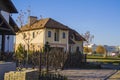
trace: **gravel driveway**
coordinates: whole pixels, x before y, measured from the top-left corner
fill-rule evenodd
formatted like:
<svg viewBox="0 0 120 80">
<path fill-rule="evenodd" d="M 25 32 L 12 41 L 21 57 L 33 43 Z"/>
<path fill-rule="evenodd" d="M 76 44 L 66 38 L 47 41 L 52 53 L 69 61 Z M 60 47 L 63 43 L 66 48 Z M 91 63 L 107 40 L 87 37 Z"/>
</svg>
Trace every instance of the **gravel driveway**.
<svg viewBox="0 0 120 80">
<path fill-rule="evenodd" d="M 106 70 L 102 69 L 100 70 L 66 70 L 60 71 L 60 74 L 67 76 L 69 80 L 105 80 L 112 74 L 116 72 L 116 70 Z"/>
</svg>

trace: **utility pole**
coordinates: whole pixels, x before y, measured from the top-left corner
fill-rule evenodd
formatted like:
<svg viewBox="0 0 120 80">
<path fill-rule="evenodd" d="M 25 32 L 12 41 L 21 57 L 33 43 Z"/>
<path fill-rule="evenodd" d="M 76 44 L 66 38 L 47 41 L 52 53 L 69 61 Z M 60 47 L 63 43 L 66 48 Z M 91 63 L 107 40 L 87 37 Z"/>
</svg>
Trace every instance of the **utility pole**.
<svg viewBox="0 0 120 80">
<path fill-rule="evenodd" d="M 8 34 L 7 38 L 8 42 L 8 54 L 9 52 L 9 38 L 10 38 Z"/>
</svg>

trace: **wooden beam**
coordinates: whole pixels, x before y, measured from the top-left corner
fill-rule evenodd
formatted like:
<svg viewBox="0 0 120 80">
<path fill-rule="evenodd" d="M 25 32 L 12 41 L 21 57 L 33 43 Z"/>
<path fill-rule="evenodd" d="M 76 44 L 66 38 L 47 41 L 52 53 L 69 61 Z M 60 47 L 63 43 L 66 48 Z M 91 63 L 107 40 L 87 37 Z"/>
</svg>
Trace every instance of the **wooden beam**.
<svg viewBox="0 0 120 80">
<path fill-rule="evenodd" d="M 12 31 L 11 30 L 6 28 L 0 27 L 0 30 Z"/>
</svg>

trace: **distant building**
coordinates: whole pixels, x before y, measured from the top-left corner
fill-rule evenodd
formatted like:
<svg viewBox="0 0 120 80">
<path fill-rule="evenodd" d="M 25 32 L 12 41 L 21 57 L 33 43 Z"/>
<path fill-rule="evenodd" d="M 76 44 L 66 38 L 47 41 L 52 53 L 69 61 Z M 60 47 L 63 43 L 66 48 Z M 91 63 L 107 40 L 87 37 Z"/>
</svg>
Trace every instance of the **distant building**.
<svg viewBox="0 0 120 80">
<path fill-rule="evenodd" d="M 117 46 L 117 50 L 119 53 L 120 55 L 120 46 Z"/>
<path fill-rule="evenodd" d="M 54 20 L 55 19 L 49 18 L 48 18 L 37 20 L 37 17 L 31 16 L 30 15 L 29 22 L 29 23 L 19 29 L 21 30 L 17 32 L 16 35 L 15 49 L 17 49 L 18 45 L 21 44 L 22 44 L 25 49 L 28 50 L 28 48 L 31 50 L 36 50 L 34 51 L 38 50 L 43 49 L 43 48 L 47 42 L 49 43 L 50 47 L 55 48 L 62 49 L 60 50 L 75 52 L 77 50 L 82 52 L 83 48 L 83 42 L 85 39 L 78 33 L 74 30 L 69 28 L 69 27 L 64 25 L 59 22 Z M 29 44 L 29 48 L 28 46 Z"/>
<path fill-rule="evenodd" d="M 91 54 L 96 51 L 97 45 L 95 44 L 91 44 L 87 45 L 84 45 L 84 47 L 87 47 L 93 51 L 86 54 Z"/>
<path fill-rule="evenodd" d="M 91 51 L 96 51 L 97 45 L 95 44 L 90 44 L 87 46 L 93 50 Z"/>
<path fill-rule="evenodd" d="M 106 50 L 108 55 L 111 56 L 114 54 L 114 55 L 118 55 L 119 51 L 118 47 L 116 46 L 112 46 L 104 45 L 104 46 Z"/>
<path fill-rule="evenodd" d="M 104 45 L 104 46 L 108 53 L 109 51 L 109 53 L 112 52 L 116 52 L 116 46 L 112 46 Z"/>
<path fill-rule="evenodd" d="M 106 50 L 108 56 L 110 56 L 115 53 L 116 54 L 118 54 L 120 50 L 120 47 L 119 46 L 115 46 L 103 45 L 103 46 Z M 98 45 L 94 44 L 90 44 L 86 46 L 86 44 L 84 47 L 87 47 L 92 49 L 92 52 L 96 51 L 96 49 Z M 93 53 L 89 53 L 87 54 L 91 54 Z"/>
</svg>

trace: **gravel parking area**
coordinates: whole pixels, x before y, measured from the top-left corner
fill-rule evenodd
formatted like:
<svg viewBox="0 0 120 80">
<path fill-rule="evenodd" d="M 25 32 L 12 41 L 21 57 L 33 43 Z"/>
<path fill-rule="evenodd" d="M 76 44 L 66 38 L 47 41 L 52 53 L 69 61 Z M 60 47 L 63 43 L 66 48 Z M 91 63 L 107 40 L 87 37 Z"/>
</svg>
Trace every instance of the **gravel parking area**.
<svg viewBox="0 0 120 80">
<path fill-rule="evenodd" d="M 62 70 L 64 71 L 60 71 L 60 74 L 67 76 L 69 80 L 106 80 L 107 78 L 108 77 L 112 74 L 116 72 L 116 70 Z"/>
</svg>

